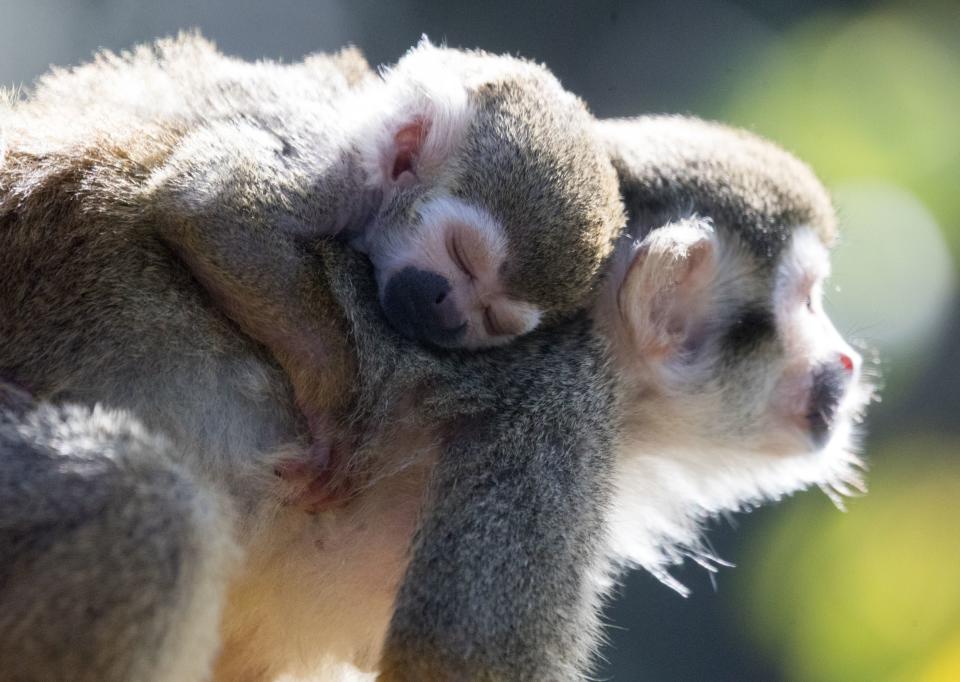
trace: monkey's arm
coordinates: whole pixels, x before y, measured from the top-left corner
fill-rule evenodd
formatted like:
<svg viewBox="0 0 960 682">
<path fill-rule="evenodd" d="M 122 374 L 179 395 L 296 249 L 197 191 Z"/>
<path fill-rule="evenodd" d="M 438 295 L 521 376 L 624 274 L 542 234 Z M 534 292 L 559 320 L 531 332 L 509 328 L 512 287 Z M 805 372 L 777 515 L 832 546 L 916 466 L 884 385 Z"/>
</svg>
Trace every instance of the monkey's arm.
<svg viewBox="0 0 960 682">
<path fill-rule="evenodd" d="M 515 350 L 528 367 L 503 368 L 512 384 L 502 392 L 503 408 L 471 418 L 471 423 L 453 427 L 457 435 L 447 444 L 436 467 L 424 519 L 415 542 L 411 563 L 401 587 L 383 656 L 382 680 L 464 679 L 475 680 L 581 680 L 597 645 L 600 581 L 604 578 L 603 545 L 612 452 L 608 420 L 611 410 L 602 368 L 593 363 L 587 342 L 581 352 L 574 347 L 542 355 Z"/>
<path fill-rule="evenodd" d="M 223 311 L 237 323 L 245 333 L 268 347 L 291 379 L 298 402 L 309 418 L 340 406 L 348 389 L 353 366 L 343 319 L 324 280 L 317 259 L 288 235 L 268 227 L 215 220 L 204 221 L 183 219 L 164 223 L 161 228 L 162 238 L 171 245 Z"/>
<path fill-rule="evenodd" d="M 130 417 L 97 409 L 32 404 L 28 398 L 0 383 L 0 657 L 3 679 L 96 682 L 180 680 L 200 682 L 208 677 L 216 649 L 220 606 L 234 554 L 229 516 L 218 496 L 205 489 L 170 459 L 170 445 L 150 435 Z"/>
</svg>

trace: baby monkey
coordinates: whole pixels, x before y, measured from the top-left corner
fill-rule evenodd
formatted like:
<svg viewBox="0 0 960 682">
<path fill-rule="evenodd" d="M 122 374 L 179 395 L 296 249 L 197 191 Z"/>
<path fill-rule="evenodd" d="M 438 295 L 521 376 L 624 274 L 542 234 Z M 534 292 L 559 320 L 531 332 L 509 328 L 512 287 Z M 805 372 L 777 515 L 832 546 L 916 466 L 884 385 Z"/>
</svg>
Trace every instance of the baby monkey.
<svg viewBox="0 0 960 682">
<path fill-rule="evenodd" d="M 432 46 L 424 40 L 379 78 L 369 75 L 325 100 L 310 100 L 275 117 L 261 98 L 238 98 L 235 115 L 222 77 L 202 86 L 198 96 L 216 95 L 222 114 L 198 122 L 146 184 L 162 238 L 173 247 L 222 308 L 250 335 L 268 347 L 288 373 L 314 441 L 313 454 L 278 471 L 297 480 L 327 469 L 331 443 L 340 440 L 334 414 L 351 390 L 338 315 L 326 292 L 318 289 L 308 250 L 320 237 L 341 236 L 372 261 L 382 309 L 391 325 L 405 337 L 439 347 L 472 349 L 503 344 L 536 328 L 543 321 L 569 314 L 588 298 L 624 221 L 616 174 L 582 101 L 566 91 L 545 68 L 519 59 Z M 263 78 L 260 65 L 231 65 L 244 86 Z"/>
<path fill-rule="evenodd" d="M 298 242 L 337 235 L 371 258 L 382 308 L 392 327 L 408 338 L 440 347 L 473 349 L 502 344 L 535 328 L 544 320 L 571 312 L 584 302 L 624 220 L 615 172 L 591 129 L 592 119 L 583 102 L 567 91 L 544 67 L 516 58 L 438 47 L 424 40 L 393 66 L 330 98 L 286 108 L 282 119 L 251 107 L 249 99 L 238 98 L 238 113 L 207 120 L 186 136 L 151 183 L 163 210 L 182 219 L 180 228 L 204 235 L 165 234 L 180 250 L 237 251 L 233 235 L 221 225 L 249 225 L 253 211 L 268 217 L 269 227 Z M 262 78 L 262 65 L 247 65 L 246 73 L 234 62 L 237 81 Z M 232 96 L 221 80 L 204 86 L 220 99 Z M 227 269 L 256 268 L 267 278 L 260 261 L 224 263 Z M 273 304 L 296 295 L 292 291 L 265 291 Z"/>
</svg>

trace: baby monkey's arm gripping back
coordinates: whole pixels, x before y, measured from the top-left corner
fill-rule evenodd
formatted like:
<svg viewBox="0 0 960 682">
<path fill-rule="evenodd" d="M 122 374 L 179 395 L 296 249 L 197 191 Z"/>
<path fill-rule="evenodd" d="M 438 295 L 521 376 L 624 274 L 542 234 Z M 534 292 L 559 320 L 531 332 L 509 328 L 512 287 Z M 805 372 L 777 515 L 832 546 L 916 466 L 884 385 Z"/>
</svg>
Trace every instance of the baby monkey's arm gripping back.
<svg viewBox="0 0 960 682">
<path fill-rule="evenodd" d="M 552 344 L 550 336 L 536 333 L 508 356 L 511 361 L 498 368 L 508 378 L 500 407 L 464 419 L 444 447 L 431 484 L 425 516 L 414 544 L 412 559 L 399 594 L 383 659 L 382 679 L 559 680 L 580 679 L 589 663 L 598 632 L 599 588 L 592 582 L 602 575 L 603 524 L 612 454 L 609 424 L 603 420 L 612 408 L 603 370 L 583 326 L 570 325 L 568 337 Z M 496 362 L 481 367 L 493 375 Z"/>
<path fill-rule="evenodd" d="M 412 548 L 411 561 L 399 593 L 382 663 L 382 680 L 464 679 L 579 680 L 588 664 L 598 632 L 598 580 L 603 572 L 604 518 L 610 493 L 612 392 L 602 352 L 584 315 L 547 330 L 535 332 L 508 347 L 479 354 L 426 354 L 414 347 L 397 349 L 396 365 L 408 371 L 419 362 L 431 387 L 417 409 L 428 422 L 442 422 L 442 447 L 426 498 L 422 522 Z M 380 312 L 369 306 L 370 315 L 352 317 L 363 376 L 376 376 L 370 356 L 379 349 L 378 359 L 397 337 L 378 320 Z M 353 302 L 347 308 L 361 311 L 364 305 Z"/>
<path fill-rule="evenodd" d="M 384 680 L 495 679 L 548 680 L 581 679 L 597 639 L 599 585 L 592 581 L 602 578 L 605 538 L 603 525 L 612 463 L 612 391 L 602 345 L 592 333 L 590 322 L 583 314 L 527 336 L 508 346 L 481 353 L 445 353 L 429 351 L 402 337 L 385 324 L 363 259 L 338 245 L 327 245 L 323 259 L 332 289 L 349 317 L 358 359 L 360 402 L 380 411 L 383 398 L 396 400 L 413 391 L 418 396 L 410 419 L 439 427 L 440 451 L 423 508 L 421 525 L 411 548 L 411 561 L 396 600 L 396 608 L 383 655 L 382 674 Z"/>
</svg>

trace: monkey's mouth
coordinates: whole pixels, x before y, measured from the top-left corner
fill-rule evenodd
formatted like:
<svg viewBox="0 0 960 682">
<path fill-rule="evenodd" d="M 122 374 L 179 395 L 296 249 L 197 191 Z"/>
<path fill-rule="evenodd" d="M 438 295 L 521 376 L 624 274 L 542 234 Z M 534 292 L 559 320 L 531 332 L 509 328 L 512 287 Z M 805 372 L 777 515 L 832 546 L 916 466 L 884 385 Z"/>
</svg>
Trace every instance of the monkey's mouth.
<svg viewBox="0 0 960 682">
<path fill-rule="evenodd" d="M 840 408 L 847 389 L 847 380 L 841 373 L 824 368 L 817 371 L 814 375 L 805 418 L 808 432 L 816 448 L 821 448 L 829 441 L 831 434 L 840 414 Z"/>
</svg>

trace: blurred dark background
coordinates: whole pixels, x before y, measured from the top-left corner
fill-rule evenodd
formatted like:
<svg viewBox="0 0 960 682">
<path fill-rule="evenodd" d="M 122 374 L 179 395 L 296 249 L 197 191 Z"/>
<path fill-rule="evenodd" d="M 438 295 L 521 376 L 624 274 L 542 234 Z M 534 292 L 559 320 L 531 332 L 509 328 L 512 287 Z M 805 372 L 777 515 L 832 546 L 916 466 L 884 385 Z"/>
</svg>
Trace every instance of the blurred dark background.
<svg viewBox="0 0 960 682">
<path fill-rule="evenodd" d="M 871 466 L 869 496 L 852 500 L 841 514 L 817 491 L 715 525 L 710 537 L 719 555 L 738 565 L 711 578 L 700 568 L 684 567 L 676 575 L 694 591 L 686 600 L 644 573 L 630 574 L 608 612 L 609 638 L 601 680 L 960 680 L 960 313 L 957 271 L 960 254 L 960 5 L 955 1 L 873 3 L 789 2 L 785 0 L 675 0 L 660 2 L 519 2 L 289 0 L 257 1 L 0 0 L 0 86 L 27 86 L 50 66 L 84 62 L 100 46 L 116 50 L 195 26 L 229 54 L 294 60 L 306 53 L 356 43 L 372 62 L 393 62 L 425 32 L 436 42 L 518 54 L 544 62 L 601 117 L 680 111 L 746 126 L 777 141 L 811 163 L 833 192 L 841 215 L 843 240 L 836 252 L 828 303 L 842 332 L 880 353 L 886 385 L 882 403 L 872 408 L 865 447 Z"/>
</svg>

